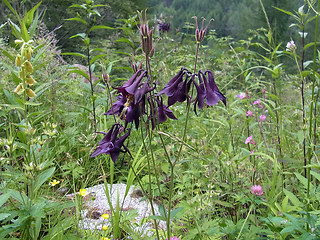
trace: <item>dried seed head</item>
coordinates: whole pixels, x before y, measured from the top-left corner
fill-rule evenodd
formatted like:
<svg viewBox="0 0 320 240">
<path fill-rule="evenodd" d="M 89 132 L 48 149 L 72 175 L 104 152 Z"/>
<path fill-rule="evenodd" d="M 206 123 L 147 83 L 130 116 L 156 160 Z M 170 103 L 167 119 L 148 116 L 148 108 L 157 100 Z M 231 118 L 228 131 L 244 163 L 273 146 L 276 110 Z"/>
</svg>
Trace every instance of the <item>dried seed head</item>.
<svg viewBox="0 0 320 240">
<path fill-rule="evenodd" d="M 26 95 L 30 98 L 34 98 L 36 95 L 33 90 L 32 90 L 29 88 L 27 88 L 26 91 Z"/>
<path fill-rule="evenodd" d="M 27 60 L 24 64 L 24 66 L 26 70 L 28 73 L 32 73 L 33 72 L 33 68 L 32 64 L 28 61 Z"/>
<path fill-rule="evenodd" d="M 195 19 L 196 26 L 195 37 L 197 42 L 200 43 L 204 39 L 207 29 L 211 22 L 212 21 L 214 21 L 214 19 L 210 19 L 210 20 L 206 27 L 204 29 L 204 24 L 205 18 L 202 18 L 202 20 L 201 29 L 199 30 L 197 18 L 196 16 L 192 17 Z"/>
</svg>

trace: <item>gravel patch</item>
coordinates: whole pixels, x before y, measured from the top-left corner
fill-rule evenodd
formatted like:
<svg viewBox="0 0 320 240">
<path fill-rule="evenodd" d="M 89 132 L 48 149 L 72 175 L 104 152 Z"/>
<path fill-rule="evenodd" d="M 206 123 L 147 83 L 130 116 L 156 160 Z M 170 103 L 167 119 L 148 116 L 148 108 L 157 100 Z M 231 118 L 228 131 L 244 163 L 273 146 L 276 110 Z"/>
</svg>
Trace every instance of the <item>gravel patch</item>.
<svg viewBox="0 0 320 240">
<path fill-rule="evenodd" d="M 144 223 L 138 227 L 135 228 L 135 231 L 146 233 L 149 229 L 154 228 L 154 221 L 150 219 L 147 219 L 152 213 L 149 201 L 143 198 L 141 191 L 135 188 L 135 186 L 131 186 L 127 195 L 125 199 L 126 184 L 112 184 L 112 189 L 110 192 L 110 184 L 108 184 L 108 188 L 110 195 L 111 202 L 114 209 L 116 209 L 117 199 L 118 194 L 119 196 L 119 202 L 123 213 L 133 211 L 137 211 L 137 215 L 134 220 L 137 224 L 143 219 L 145 219 Z M 102 230 L 102 225 L 109 225 L 109 219 L 103 219 L 101 215 L 106 213 L 111 216 L 111 212 L 105 192 L 105 184 L 101 184 L 88 188 L 86 188 L 87 194 L 83 199 L 83 205 L 81 213 L 82 219 L 79 224 L 81 228 L 91 230 Z M 158 226 L 161 230 L 166 228 L 165 222 L 161 221 Z M 158 206 L 155 202 L 154 207 L 157 216 L 159 215 Z M 70 195 L 71 198 L 74 195 Z"/>
</svg>

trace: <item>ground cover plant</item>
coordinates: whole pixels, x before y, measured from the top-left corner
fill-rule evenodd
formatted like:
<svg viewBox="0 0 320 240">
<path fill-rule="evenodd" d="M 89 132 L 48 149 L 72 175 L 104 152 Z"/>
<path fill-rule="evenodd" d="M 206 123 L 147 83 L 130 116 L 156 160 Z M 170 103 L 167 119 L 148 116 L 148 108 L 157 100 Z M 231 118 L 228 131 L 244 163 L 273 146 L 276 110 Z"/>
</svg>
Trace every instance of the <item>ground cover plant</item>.
<svg viewBox="0 0 320 240">
<path fill-rule="evenodd" d="M 58 48 L 54 32 L 48 31 L 42 20 L 46 15 L 41 10 L 41 1 L 30 8 L 15 8 L 11 2 L 2 0 L 11 15 L 0 27 L 1 32 L 10 31 L 12 41 L 2 38 L 0 42 L 1 53 L 0 134 L 0 239 L 240 239 L 320 239 L 319 202 L 320 198 L 319 147 L 319 67 L 318 34 L 320 1 L 305 0 L 304 4 L 292 9 L 274 8 L 280 15 L 287 15 L 292 22 L 291 27 L 297 33 L 283 42 L 274 37 L 279 35 L 269 19 L 263 0 L 259 1 L 267 28 L 249 30 L 247 39 L 237 40 L 230 37 L 219 37 L 214 30 L 215 21 L 198 16 L 188 19 L 180 32 L 172 36 L 168 18 L 161 16 L 152 20 L 148 10 L 142 10 L 127 19 L 118 19 L 112 27 L 100 23 L 102 9 L 112 6 L 87 0 L 69 6 L 77 12 L 65 20 L 79 25 L 79 32 L 69 37 L 74 43 L 74 49 L 63 52 Z M 87 188 L 101 183 L 106 184 L 127 183 L 127 191 L 134 184 L 150 204 L 153 215 L 143 220 L 153 223 L 147 235 L 138 230 L 143 223 L 135 221 L 133 212 L 123 211 L 119 203 L 112 208 L 110 192 L 104 192 L 111 206 L 110 213 L 97 216 L 107 221 L 101 230 L 84 230 L 81 211 L 86 207 Z M 96 40 L 96 31 L 105 31 L 108 38 Z M 155 210 L 154 203 L 160 206 Z"/>
</svg>

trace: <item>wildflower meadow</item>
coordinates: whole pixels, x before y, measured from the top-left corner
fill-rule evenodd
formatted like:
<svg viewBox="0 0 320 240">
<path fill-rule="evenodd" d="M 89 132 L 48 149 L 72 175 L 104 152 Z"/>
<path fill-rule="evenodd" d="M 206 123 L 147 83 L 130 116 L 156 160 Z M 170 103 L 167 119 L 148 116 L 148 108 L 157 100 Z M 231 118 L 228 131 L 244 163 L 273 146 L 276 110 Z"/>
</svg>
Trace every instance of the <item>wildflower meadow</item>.
<svg viewBox="0 0 320 240">
<path fill-rule="evenodd" d="M 320 0 L 303 0 L 292 9 L 270 6 L 263 0 L 256 0 L 256 10 L 263 18 L 263 25 L 240 33 L 235 37 L 216 31 L 217 20 L 215 14 L 206 19 L 194 8 L 195 14 L 181 23 L 173 20 L 182 17 L 167 6 L 179 8 L 178 0 L 164 2 L 158 6 L 152 0 L 149 8 L 139 8 L 142 1 L 123 1 L 122 4 L 99 0 L 65 1 L 63 9 L 69 16 L 64 19 L 53 14 L 49 8 L 61 9 L 52 1 L 33 1 L 2 0 L 2 17 L 6 17 L 0 24 L 0 87 L 0 239 L 48 240 L 95 239 L 99 240 L 132 239 L 182 240 L 203 239 L 302 239 L 320 239 L 320 138 L 319 95 L 320 75 L 319 26 Z M 132 186 L 135 190 L 129 196 L 138 195 L 139 202 L 146 201 L 151 215 L 137 219 L 138 209 L 123 206 Z M 91 203 L 98 197 L 90 188 L 101 184 L 105 187 L 103 194 L 108 211 L 99 211 Z M 287 19 L 289 31 L 280 30 L 284 22 L 274 22 L 273 13 L 281 19 Z M 117 184 L 124 184 L 125 194 L 113 190 Z M 101 222 L 87 228 L 87 218 Z M 64 22 L 51 29 L 47 29 L 54 20 Z M 131 12 L 134 4 L 140 9 Z M 65 34 L 57 38 L 62 29 Z"/>
</svg>

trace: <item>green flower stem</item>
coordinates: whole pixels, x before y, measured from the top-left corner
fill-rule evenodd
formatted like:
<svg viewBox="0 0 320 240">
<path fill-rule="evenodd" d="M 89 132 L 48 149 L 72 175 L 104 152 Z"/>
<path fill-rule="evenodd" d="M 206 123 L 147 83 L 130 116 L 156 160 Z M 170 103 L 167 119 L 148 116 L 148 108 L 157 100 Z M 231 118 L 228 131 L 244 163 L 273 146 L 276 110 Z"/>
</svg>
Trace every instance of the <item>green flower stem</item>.
<svg viewBox="0 0 320 240">
<path fill-rule="evenodd" d="M 317 126 L 317 104 L 319 96 L 319 89 L 317 94 L 315 97 L 316 80 L 317 64 L 316 66 L 317 60 L 317 55 L 318 57 L 317 48 L 318 29 L 319 21 L 319 16 L 318 14 L 320 10 L 320 1 L 318 0 L 317 3 L 316 19 L 315 28 L 314 46 L 313 53 L 313 72 L 312 93 L 312 103 L 310 108 L 309 131 L 309 135 L 311 140 L 312 136 L 313 133 L 313 144 L 313 148 L 309 147 L 308 152 L 308 163 L 310 166 L 317 142 L 317 136 L 316 132 Z M 310 168 L 308 168 L 307 171 L 307 176 L 308 181 L 307 190 L 307 197 L 309 197 L 310 189 L 311 176 L 310 173 Z M 308 2 L 309 5 L 312 9 L 312 5 Z"/>
<path fill-rule="evenodd" d="M 97 128 L 96 113 L 96 109 L 94 95 L 94 89 L 92 77 L 92 74 L 90 60 L 90 46 L 91 45 L 87 44 L 87 58 L 88 68 L 89 76 L 89 80 L 91 91 L 92 110 L 93 118 L 93 122 L 94 132 L 97 132 Z M 88 34 L 87 35 L 89 38 Z"/>
<path fill-rule="evenodd" d="M 150 159 L 147 146 L 146 145 L 143 135 L 143 131 L 142 127 L 140 127 L 142 140 L 144 149 L 145 149 L 147 158 L 148 172 L 149 184 L 149 194 L 147 195 L 150 202 L 151 210 L 153 215 L 155 216 L 155 212 L 153 204 L 153 198 L 151 184 L 151 168 Z M 157 222 L 155 218 L 154 221 L 154 222 L 156 230 L 157 239 L 160 240 L 159 232 Z M 149 134 L 150 148 L 151 149 L 152 149 L 151 145 L 151 141 L 150 136 Z M 148 135 L 150 130 L 148 128 Z M 151 153 L 151 154 L 153 158 L 153 153 Z M 158 180 L 158 177 L 155 178 Z M 156 170 L 155 171 L 156 173 Z"/>
<path fill-rule="evenodd" d="M 240 239 L 241 234 L 246 223 L 250 215 L 254 205 L 251 205 L 249 211 L 243 224 L 237 237 L 236 240 Z"/>
</svg>

